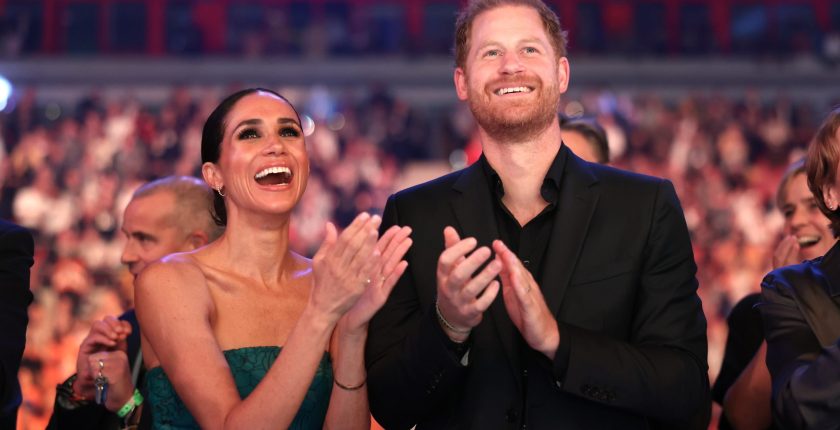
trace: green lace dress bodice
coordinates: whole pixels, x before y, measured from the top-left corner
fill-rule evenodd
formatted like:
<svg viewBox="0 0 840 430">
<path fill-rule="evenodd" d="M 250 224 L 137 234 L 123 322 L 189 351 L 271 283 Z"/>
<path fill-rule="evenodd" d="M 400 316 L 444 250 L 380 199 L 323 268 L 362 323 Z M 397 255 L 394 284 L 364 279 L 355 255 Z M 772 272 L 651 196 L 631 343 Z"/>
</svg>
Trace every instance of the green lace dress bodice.
<svg viewBox="0 0 840 430">
<path fill-rule="evenodd" d="M 146 384 L 148 395 L 146 400 L 152 409 L 153 429 L 169 430 L 182 429 L 199 429 L 200 427 L 177 394 L 169 379 L 161 367 L 155 367 L 146 373 Z M 281 352 L 281 348 L 274 346 L 264 346 L 260 347 L 248 347 L 223 351 L 225 358 L 229 365 L 241 398 L 247 397 L 257 386 Z M 321 429 L 325 419 L 333 382 L 332 366 L 329 355 L 325 353 L 320 363 L 306 395 L 289 429 L 301 430 L 310 429 Z"/>
</svg>

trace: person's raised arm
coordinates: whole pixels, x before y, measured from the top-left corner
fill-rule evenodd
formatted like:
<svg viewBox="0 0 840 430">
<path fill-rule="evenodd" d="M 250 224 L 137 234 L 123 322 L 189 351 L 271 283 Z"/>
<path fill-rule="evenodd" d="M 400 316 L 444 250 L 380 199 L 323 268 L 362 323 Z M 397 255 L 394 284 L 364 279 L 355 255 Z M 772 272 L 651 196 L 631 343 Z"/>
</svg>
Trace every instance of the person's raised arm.
<svg viewBox="0 0 840 430">
<path fill-rule="evenodd" d="M 374 271 L 374 276 L 362 296 L 350 310 L 340 320 L 332 338 L 331 353 L 333 357 L 334 375 L 334 384 L 325 425 L 326 429 L 370 429 L 370 418 L 364 361 L 364 349 L 370 319 L 381 308 L 396 283 L 407 267 L 407 262 L 402 259 L 412 242 L 409 236 L 411 229 L 407 227 L 392 226 L 379 239 L 377 247 L 382 256 L 381 262 Z"/>
</svg>

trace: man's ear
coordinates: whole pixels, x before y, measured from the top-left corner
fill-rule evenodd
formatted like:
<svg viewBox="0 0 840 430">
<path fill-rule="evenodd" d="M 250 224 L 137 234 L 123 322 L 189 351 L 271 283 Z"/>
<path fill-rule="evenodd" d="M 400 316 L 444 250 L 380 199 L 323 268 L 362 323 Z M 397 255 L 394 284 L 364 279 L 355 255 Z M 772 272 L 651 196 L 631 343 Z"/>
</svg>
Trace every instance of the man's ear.
<svg viewBox="0 0 840 430">
<path fill-rule="evenodd" d="M 205 245 L 209 242 L 209 238 L 205 231 L 199 230 L 195 230 L 188 236 L 186 245 L 188 248 L 188 250 L 194 250 L 201 247 Z"/>
<path fill-rule="evenodd" d="M 224 182 L 216 164 L 211 162 L 206 162 L 202 164 L 202 175 L 205 181 L 212 189 L 217 190 L 224 186 Z"/>
<path fill-rule="evenodd" d="M 457 95 L 460 101 L 466 101 L 468 97 L 468 85 L 467 80 L 466 73 L 461 67 L 457 67 L 454 72 L 453 78 Z"/>
<path fill-rule="evenodd" d="M 568 60 L 566 57 L 561 57 L 558 61 L 558 86 L 561 94 L 566 92 L 569 84 L 570 78 L 570 68 Z"/>
</svg>

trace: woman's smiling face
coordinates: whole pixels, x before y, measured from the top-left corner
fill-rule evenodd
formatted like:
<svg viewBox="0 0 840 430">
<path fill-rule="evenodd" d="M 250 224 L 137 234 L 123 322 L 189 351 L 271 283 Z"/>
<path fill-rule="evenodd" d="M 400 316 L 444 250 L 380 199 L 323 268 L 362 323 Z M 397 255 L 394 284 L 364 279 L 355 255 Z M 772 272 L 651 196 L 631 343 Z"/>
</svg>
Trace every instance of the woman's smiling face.
<svg viewBox="0 0 840 430">
<path fill-rule="evenodd" d="M 209 182 L 213 187 L 223 186 L 229 214 L 233 208 L 272 213 L 290 213 L 300 199 L 306 187 L 309 174 L 309 162 L 302 129 L 298 115 L 288 102 L 271 94 L 256 91 L 237 101 L 224 120 L 224 131 L 219 161 L 211 166 L 211 178 Z"/>
</svg>

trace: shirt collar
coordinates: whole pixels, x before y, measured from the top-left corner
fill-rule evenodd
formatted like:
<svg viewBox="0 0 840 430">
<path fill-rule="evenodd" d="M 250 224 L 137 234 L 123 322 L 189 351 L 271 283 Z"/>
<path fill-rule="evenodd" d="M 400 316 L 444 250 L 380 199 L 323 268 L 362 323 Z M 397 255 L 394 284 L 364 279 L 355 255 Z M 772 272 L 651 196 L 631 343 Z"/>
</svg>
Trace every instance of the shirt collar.
<svg viewBox="0 0 840 430">
<path fill-rule="evenodd" d="M 559 192 L 568 151 L 562 148 L 556 153 L 544 179 L 541 189 L 541 193 L 544 200 L 553 206 L 558 202 Z M 487 160 L 483 153 L 478 161 L 481 166 L 487 180 L 490 188 L 500 200 L 504 195 L 504 186 L 500 177 Z"/>
</svg>

